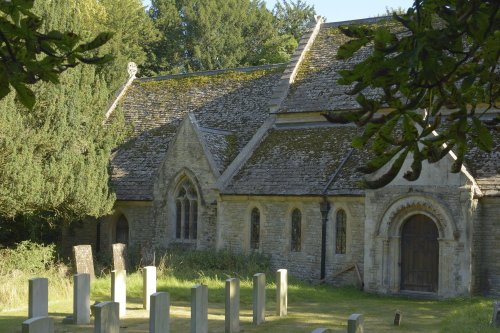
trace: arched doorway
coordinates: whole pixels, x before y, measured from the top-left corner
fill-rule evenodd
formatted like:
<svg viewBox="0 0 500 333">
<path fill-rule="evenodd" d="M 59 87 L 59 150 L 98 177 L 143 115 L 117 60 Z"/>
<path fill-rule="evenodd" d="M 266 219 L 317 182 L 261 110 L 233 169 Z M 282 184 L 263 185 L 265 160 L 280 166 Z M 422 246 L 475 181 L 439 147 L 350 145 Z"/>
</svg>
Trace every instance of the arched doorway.
<svg viewBox="0 0 500 333">
<path fill-rule="evenodd" d="M 115 231 L 115 243 L 119 243 L 128 244 L 129 236 L 129 227 L 128 222 L 125 216 L 121 215 L 116 222 Z"/>
<path fill-rule="evenodd" d="M 401 290 L 428 292 L 438 292 L 438 276 L 439 254 L 438 231 L 435 223 L 428 217 L 421 214 L 410 216 L 406 221 L 402 227 L 401 248 Z"/>
</svg>

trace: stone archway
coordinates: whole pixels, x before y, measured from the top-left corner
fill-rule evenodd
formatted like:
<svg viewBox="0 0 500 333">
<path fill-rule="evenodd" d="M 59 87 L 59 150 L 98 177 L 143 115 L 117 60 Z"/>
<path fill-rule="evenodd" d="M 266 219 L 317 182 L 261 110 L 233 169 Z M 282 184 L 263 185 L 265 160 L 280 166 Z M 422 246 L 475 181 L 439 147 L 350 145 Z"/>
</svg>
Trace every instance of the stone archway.
<svg viewBox="0 0 500 333">
<path fill-rule="evenodd" d="M 439 256 L 438 229 L 433 220 L 423 214 L 415 214 L 410 217 L 404 222 L 401 233 L 401 290 L 407 291 L 428 292 L 438 292 L 438 278 Z"/>
</svg>

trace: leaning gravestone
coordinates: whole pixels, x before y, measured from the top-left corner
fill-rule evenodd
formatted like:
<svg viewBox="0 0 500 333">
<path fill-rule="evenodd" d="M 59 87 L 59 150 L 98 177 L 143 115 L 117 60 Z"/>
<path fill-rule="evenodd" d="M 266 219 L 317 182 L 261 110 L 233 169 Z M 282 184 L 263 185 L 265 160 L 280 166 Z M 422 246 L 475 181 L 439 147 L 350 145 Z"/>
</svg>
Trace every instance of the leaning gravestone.
<svg viewBox="0 0 500 333">
<path fill-rule="evenodd" d="M 115 302 L 103 302 L 95 305 L 95 312 L 94 333 L 119 333 L 119 304 Z"/>
<path fill-rule="evenodd" d="M 86 272 L 81 274 L 76 274 L 72 277 L 74 282 L 73 285 L 73 323 L 78 325 L 90 323 L 90 276 Z"/>
<path fill-rule="evenodd" d="M 127 248 L 126 244 L 120 243 L 116 243 L 112 245 L 113 259 L 113 269 L 118 271 L 121 270 L 127 270 L 128 264 Z"/>
<path fill-rule="evenodd" d="M 347 332 L 350 333 L 364 333 L 364 319 L 362 314 L 351 314 L 348 319 L 348 327 Z"/>
<path fill-rule="evenodd" d="M 197 284 L 191 288 L 191 333 L 208 333 L 208 286 L 204 285 Z"/>
<path fill-rule="evenodd" d="M 235 278 L 231 278 L 226 280 L 225 291 L 226 302 L 225 303 L 225 333 L 235 333 L 240 332 L 239 317 L 240 290 L 240 283 L 239 279 Z"/>
<path fill-rule="evenodd" d="M 87 273 L 90 275 L 90 279 L 93 280 L 95 279 L 93 260 L 92 249 L 90 245 L 79 245 L 77 246 L 73 246 L 73 252 L 76 274 Z"/>
<path fill-rule="evenodd" d="M 164 292 L 160 292 L 150 295 L 150 333 L 170 333 L 170 297 L 168 293 Z"/>
<path fill-rule="evenodd" d="M 22 323 L 22 333 L 54 333 L 54 322 L 53 318 L 47 317 L 34 317 L 32 318 L 27 320 Z"/>
<path fill-rule="evenodd" d="M 494 301 L 493 304 L 493 310 L 492 325 L 495 327 L 499 328 L 500 326 L 500 301 Z"/>
</svg>

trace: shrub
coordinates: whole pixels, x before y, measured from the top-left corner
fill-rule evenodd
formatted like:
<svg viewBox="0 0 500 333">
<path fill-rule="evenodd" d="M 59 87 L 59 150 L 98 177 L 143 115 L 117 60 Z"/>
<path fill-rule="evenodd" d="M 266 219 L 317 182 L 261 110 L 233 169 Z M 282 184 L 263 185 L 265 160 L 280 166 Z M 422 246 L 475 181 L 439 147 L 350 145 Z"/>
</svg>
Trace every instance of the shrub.
<svg viewBox="0 0 500 333">
<path fill-rule="evenodd" d="M 55 299 L 66 298 L 71 295 L 71 282 L 68 276 L 68 269 L 66 265 L 56 261 L 55 248 L 54 244 L 48 245 L 39 244 L 29 241 L 24 241 L 17 244 L 13 249 L 0 249 L 0 311 L 13 308 L 27 305 L 28 293 L 28 279 L 36 277 L 45 277 L 49 279 L 49 299 Z"/>
</svg>

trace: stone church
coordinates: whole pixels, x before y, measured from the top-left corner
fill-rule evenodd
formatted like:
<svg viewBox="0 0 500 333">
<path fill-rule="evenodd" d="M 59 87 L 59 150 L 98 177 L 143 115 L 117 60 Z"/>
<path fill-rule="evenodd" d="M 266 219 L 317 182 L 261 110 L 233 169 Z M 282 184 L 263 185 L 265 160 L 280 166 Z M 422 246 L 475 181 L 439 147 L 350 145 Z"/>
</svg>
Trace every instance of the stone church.
<svg viewBox="0 0 500 333">
<path fill-rule="evenodd" d="M 99 251 L 109 251 L 112 243 L 123 242 L 132 247 L 167 247 L 175 245 L 195 249 L 224 249 L 241 253 L 258 252 L 270 256 L 273 268 L 287 268 L 291 275 L 314 282 L 322 280 L 334 285 L 363 284 L 366 291 L 388 294 L 421 294 L 442 298 L 468 295 L 475 293 L 500 294 L 500 133 L 493 132 L 496 150 L 488 155 L 473 146 L 460 173 L 448 173 L 455 156 L 451 154 L 436 164 L 425 164 L 420 179 L 410 183 L 400 175 L 388 185 L 378 190 L 366 190 L 359 185 L 364 176 L 356 170 L 365 160 L 367 151 L 351 149 L 351 139 L 360 132 L 355 126 L 328 123 L 321 114 L 325 111 L 354 110 L 360 108 L 353 97 L 345 94 L 346 88 L 337 84 L 338 71 L 353 65 L 356 60 L 342 61 L 334 59 L 338 48 L 347 39 L 339 32 L 338 25 L 349 23 L 372 24 L 378 19 L 366 19 L 352 22 L 328 23 L 318 22 L 302 39 L 288 64 L 135 79 L 135 70 L 115 102 L 118 108 L 109 112 L 111 118 L 121 112 L 133 135 L 113 153 L 111 185 L 117 196 L 114 213 L 95 224 L 87 224 L 63 236 L 73 243 L 91 244 Z M 356 57 L 363 57 L 367 50 L 361 50 Z"/>
</svg>

